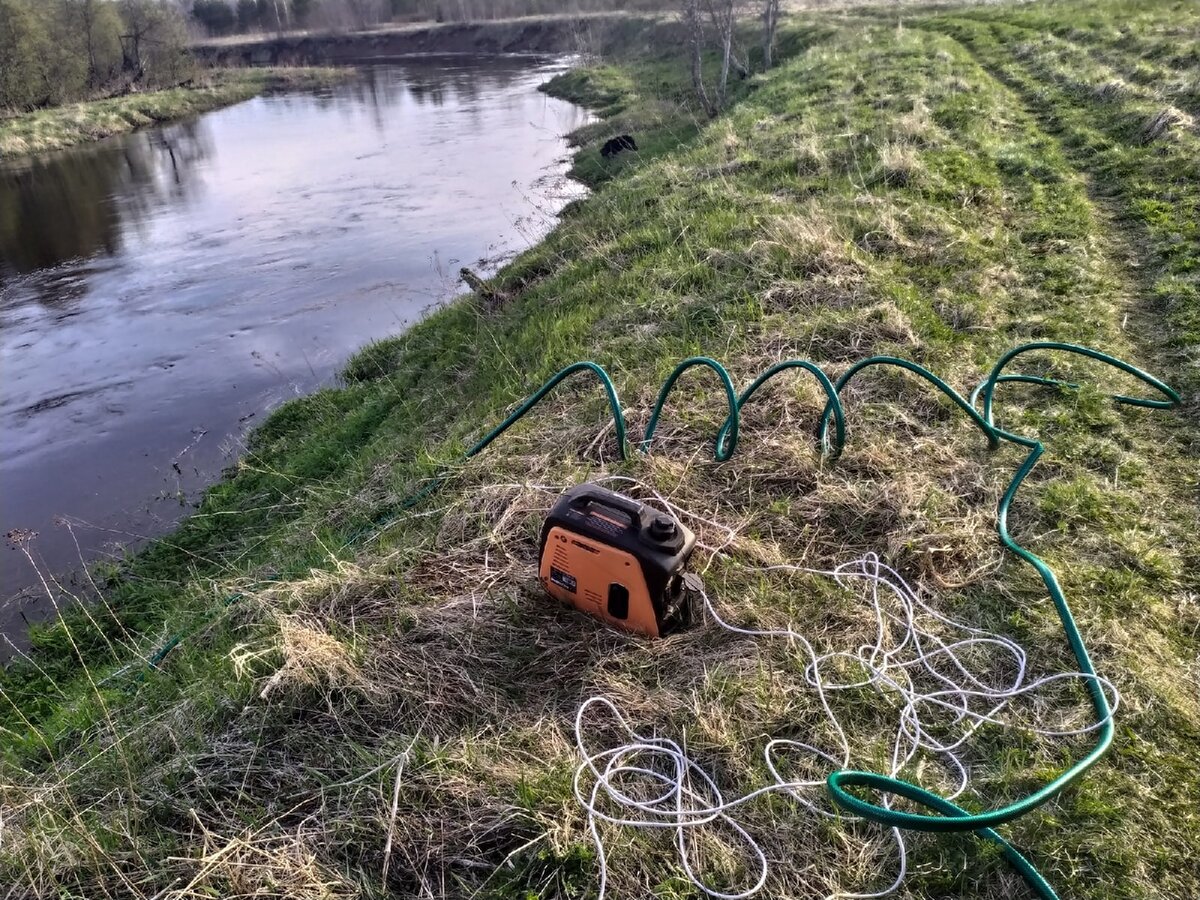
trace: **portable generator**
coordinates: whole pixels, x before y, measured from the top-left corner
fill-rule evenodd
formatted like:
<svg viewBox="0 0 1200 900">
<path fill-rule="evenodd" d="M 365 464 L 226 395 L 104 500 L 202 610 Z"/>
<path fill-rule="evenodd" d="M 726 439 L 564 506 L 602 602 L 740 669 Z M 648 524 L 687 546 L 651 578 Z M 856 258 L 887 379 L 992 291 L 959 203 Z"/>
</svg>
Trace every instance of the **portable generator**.
<svg viewBox="0 0 1200 900">
<path fill-rule="evenodd" d="M 581 484 L 565 492 L 552 508 L 542 530 L 539 578 L 551 596 L 616 627 L 658 638 L 686 623 L 688 600 L 682 573 L 695 546 L 695 535 L 674 517 L 626 496 L 589 484 Z"/>
</svg>

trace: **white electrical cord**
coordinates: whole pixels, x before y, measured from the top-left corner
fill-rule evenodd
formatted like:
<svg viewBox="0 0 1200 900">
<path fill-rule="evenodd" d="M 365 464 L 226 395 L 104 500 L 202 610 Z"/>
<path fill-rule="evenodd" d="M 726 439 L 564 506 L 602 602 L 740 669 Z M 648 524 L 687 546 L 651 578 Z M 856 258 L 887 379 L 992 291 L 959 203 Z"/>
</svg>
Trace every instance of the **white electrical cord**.
<svg viewBox="0 0 1200 900">
<path fill-rule="evenodd" d="M 577 747 L 582 759 L 574 778 L 574 794 L 585 810 L 599 861 L 599 897 L 603 900 L 607 886 L 607 853 L 598 822 L 635 828 L 674 829 L 680 864 L 694 886 L 715 900 L 742 900 L 762 890 L 769 876 L 769 863 L 762 848 L 732 812 L 765 793 L 784 792 L 814 814 L 854 821 L 854 817 L 818 806 L 810 797 L 825 781 L 786 779 L 775 765 L 779 750 L 801 751 L 819 758 L 833 770 L 849 768 L 851 753 L 846 734 L 829 702 L 827 693 L 870 686 L 900 703 L 888 774 L 896 778 L 923 750 L 952 773 L 956 783 L 950 800 L 967 790 L 971 774 L 957 752 L 984 723 L 1046 736 L 1080 735 L 1102 726 L 1102 721 L 1079 727 L 1049 728 L 1013 725 L 1000 716 L 1011 701 L 1063 680 L 1097 681 L 1108 694 L 1114 714 L 1120 697 L 1109 680 L 1079 672 L 1057 674 L 1026 682 L 1027 654 L 1014 640 L 954 620 L 934 610 L 892 569 L 871 553 L 830 571 L 787 565 L 761 567 L 754 570 L 832 577 L 842 587 L 865 582 L 876 623 L 875 640 L 854 650 L 819 654 L 802 634 L 790 628 L 752 629 L 725 622 L 706 593 L 700 590 L 705 608 L 719 626 L 734 634 L 757 638 L 780 637 L 802 647 L 807 657 L 804 679 L 812 687 L 837 739 L 834 752 L 790 739 L 769 739 L 762 752 L 773 783 L 727 801 L 713 779 L 673 739 L 640 735 L 630 725 L 615 703 L 602 696 L 591 696 L 578 708 L 575 725 Z M 690 841 L 695 831 L 717 821 L 738 834 L 757 867 L 752 886 L 730 894 L 709 885 L 695 872 Z M 629 740 L 603 749 L 591 749 L 585 736 L 589 711 L 605 709 Z M 900 829 L 890 828 L 897 849 L 898 873 L 888 888 L 872 893 L 834 893 L 832 897 L 872 899 L 897 891 L 906 875 L 906 847 Z M 993 671 L 1006 662 L 1014 672 L 1006 679 L 973 670 L 965 656 L 979 650 L 1001 659 L 987 668 Z M 615 476 L 600 480 L 629 482 L 650 491 L 667 509 L 734 534 L 730 528 L 687 514 L 637 479 Z M 844 661 L 862 667 L 867 677 L 844 682 L 822 671 Z M 957 638 L 949 640 L 934 632 L 930 620 Z M 916 676 L 933 683 L 933 688 L 918 686 Z"/>
</svg>

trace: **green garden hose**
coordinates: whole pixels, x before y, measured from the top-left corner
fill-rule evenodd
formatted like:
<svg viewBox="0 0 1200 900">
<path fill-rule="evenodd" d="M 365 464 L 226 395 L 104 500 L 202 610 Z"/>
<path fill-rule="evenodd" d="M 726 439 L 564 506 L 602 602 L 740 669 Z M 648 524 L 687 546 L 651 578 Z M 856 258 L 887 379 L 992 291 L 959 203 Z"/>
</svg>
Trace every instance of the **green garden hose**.
<svg viewBox="0 0 1200 900">
<path fill-rule="evenodd" d="M 618 444 L 621 449 L 621 458 L 625 459 L 626 433 L 626 425 L 615 388 L 611 379 L 602 367 L 591 361 L 582 361 L 571 364 L 557 373 L 503 421 L 469 449 L 465 452 L 465 458 L 472 458 L 483 450 L 527 413 L 564 380 L 577 372 L 589 371 L 596 375 L 605 391 L 614 422 Z"/>
<path fill-rule="evenodd" d="M 1097 744 L 1084 756 L 1051 781 L 1019 801 L 985 813 L 972 813 L 911 783 L 884 774 L 845 770 L 831 773 L 826 784 L 834 802 L 854 814 L 886 826 L 933 832 L 973 831 L 1001 845 L 1006 856 L 1043 900 L 1055 900 L 1057 895 L 1043 877 L 992 828 L 1026 814 L 1054 797 L 1096 763 L 1110 747 L 1114 733 L 1112 712 L 1102 686 L 1093 678 L 1087 682 L 1100 728 Z M 1035 568 L 1050 594 L 1081 673 L 1092 676 L 1096 674 L 1073 616 L 1054 573 L 1044 561 L 1012 539 L 1007 526 L 1008 512 L 1019 488 L 1045 450 L 1042 443 L 995 427 L 993 415 L 993 401 L 996 385 L 1006 380 L 1075 387 L 1069 383 L 1030 376 L 1002 376 L 1002 369 L 1017 356 L 1031 351 L 1058 351 L 1082 355 L 1117 368 L 1160 392 L 1166 399 L 1160 400 L 1114 395 L 1118 402 L 1150 408 L 1171 408 L 1178 405 L 1181 397 L 1163 382 L 1127 363 L 1089 348 L 1057 342 L 1037 342 L 1018 347 L 1004 355 L 968 402 L 937 378 L 909 364 L 887 358 L 865 361 L 852 368 L 836 383 L 839 393 L 855 373 L 874 363 L 899 364 L 926 377 L 958 404 L 987 435 L 1025 447 L 1030 451 L 1003 494 L 997 510 L 997 531 L 1004 546 Z M 854 786 L 900 796 L 943 813 L 935 816 L 904 812 L 863 800 L 846 790 Z M 976 412 L 973 403 L 981 389 L 984 400 L 983 416 Z"/>
<path fill-rule="evenodd" d="M 990 450 L 1005 442 L 1026 448 L 1029 452 L 1005 490 L 997 509 L 997 531 L 1004 546 L 1035 569 L 1051 596 L 1080 672 L 1086 675 L 1099 729 L 1096 746 L 1062 773 L 1021 800 L 987 812 L 973 813 L 923 788 L 897 778 L 873 772 L 839 770 L 827 776 L 827 789 L 835 804 L 853 814 L 882 825 L 929 832 L 972 832 L 999 845 L 1008 859 L 1043 900 L 1055 900 L 1056 894 L 1035 867 L 993 829 L 1032 811 L 1055 797 L 1101 758 L 1112 743 L 1114 731 L 1110 707 L 1058 581 L 1046 562 L 1011 538 L 1006 521 L 1016 493 L 1045 450 L 1042 443 L 998 427 L 994 420 L 994 396 L 998 385 L 1017 382 L 1076 390 L 1077 384 L 1039 376 L 1003 373 L 1006 366 L 1019 356 L 1036 351 L 1064 352 L 1101 362 L 1135 378 L 1159 393 L 1163 399 L 1112 395 L 1118 403 L 1165 410 L 1180 405 L 1180 396 L 1164 383 L 1131 364 L 1090 348 L 1059 342 L 1033 342 L 1006 352 L 967 400 L 930 370 L 913 362 L 889 356 L 877 356 L 857 362 L 834 382 L 813 362 L 796 359 L 776 363 L 761 374 L 738 396 L 728 371 L 718 361 L 701 356 L 685 359 L 672 370 L 659 392 L 637 449 L 647 454 L 667 400 L 682 374 L 694 367 L 708 368 L 716 375 L 724 391 L 728 412 L 714 442 L 714 458 L 723 462 L 731 458 L 738 444 L 740 411 L 768 379 L 796 368 L 815 376 L 827 397 L 815 436 L 822 456 L 835 460 L 844 449 L 847 433 L 841 393 L 859 373 L 877 366 L 898 367 L 927 381 L 957 406 L 987 438 Z M 592 361 L 567 365 L 465 453 L 465 459 L 478 455 L 569 377 L 588 371 L 601 382 L 613 420 L 620 458 L 628 457 L 627 427 L 614 384 L 603 368 Z M 372 528 L 385 528 L 441 485 L 445 476 L 434 477 L 372 523 Z M 938 813 L 934 815 L 902 811 L 864 799 L 850 790 L 857 788 L 900 797 Z M 148 660 L 151 668 L 155 667 L 190 631 L 172 638 Z M 365 528 L 347 542 L 354 544 Z M 828 435 L 831 418 L 834 425 L 832 438 Z M 231 604 L 245 594 L 231 596 Z M 982 395 L 982 412 L 976 406 Z"/>
</svg>

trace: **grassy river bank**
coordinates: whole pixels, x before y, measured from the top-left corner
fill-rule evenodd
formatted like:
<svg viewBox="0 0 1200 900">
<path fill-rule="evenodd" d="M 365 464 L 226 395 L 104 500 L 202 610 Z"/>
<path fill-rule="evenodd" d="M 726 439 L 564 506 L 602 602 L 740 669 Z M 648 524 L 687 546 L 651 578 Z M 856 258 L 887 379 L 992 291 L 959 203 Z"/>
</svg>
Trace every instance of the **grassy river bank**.
<svg viewBox="0 0 1200 900">
<path fill-rule="evenodd" d="M 296 68 L 222 69 L 203 71 L 189 85 L 59 106 L 0 119 L 0 160 L 9 159 L 76 146 L 152 125 L 178 120 L 242 101 L 262 93 L 279 90 L 310 88 L 342 82 L 353 75 L 353 69 L 320 67 Z"/>
<path fill-rule="evenodd" d="M 660 383 L 679 359 L 702 352 L 726 362 L 740 387 L 777 359 L 808 357 L 835 374 L 872 353 L 916 359 L 966 393 L 1006 349 L 1032 339 L 1085 343 L 1144 366 L 1185 393 L 1185 408 L 1170 413 L 1115 406 L 1106 395 L 1134 388 L 1124 377 L 1068 357 L 1030 358 L 1025 370 L 1080 382 L 1078 393 L 1008 385 L 998 407 L 1004 428 L 1042 438 L 1049 448 L 1011 513 L 1011 529 L 1057 571 L 1099 671 L 1123 693 L 1113 752 L 1056 801 L 1002 829 L 1066 897 L 1150 899 L 1200 895 L 1197 748 L 1200 744 L 1200 515 L 1197 510 L 1198 195 L 1197 10 L 1185 3 L 1074 2 L 891 15 L 869 11 L 787 19 L 777 69 L 737 83 L 726 112 L 709 122 L 694 110 L 682 47 L 648 60 L 615 55 L 548 85 L 605 116 L 577 134 L 576 174 L 595 188 L 548 236 L 489 281 L 485 297 L 465 296 L 351 359 L 339 386 L 287 403 L 254 434 L 247 454 L 179 529 L 121 566 L 94 573 L 96 590 L 78 598 L 54 590 L 64 618 L 34 631 L 31 658 L 0 675 L 0 803 L 4 810 L 0 881 L 26 896 L 594 897 L 598 862 L 572 790 L 574 710 L 591 693 L 617 698 L 640 732 L 678 736 L 733 795 L 767 782 L 760 746 L 776 733 L 822 745 L 832 737 L 790 648 L 741 640 L 705 624 L 655 644 L 619 635 L 549 604 L 534 579 L 538 530 L 557 487 L 611 472 L 638 478 L 712 524 L 699 523 L 706 586 L 727 619 L 760 627 L 799 623 L 822 652 L 854 648 L 875 631 L 871 608 L 819 578 L 775 578 L 746 567 L 786 562 L 824 568 L 873 550 L 921 589 L 939 611 L 1022 642 L 1038 675 L 1076 668 L 1041 582 L 996 544 L 993 510 L 1020 457 L 1010 449 L 991 452 L 953 406 L 897 372 L 866 377 L 847 392 L 850 438 L 842 460 L 822 463 L 812 437 L 822 400 L 811 381 L 775 381 L 745 410 L 740 448 L 730 463 L 710 461 L 725 402 L 714 381 L 689 372 L 668 405 L 651 454 L 620 463 L 596 384 L 571 381 L 483 454 L 462 464 L 461 453 L 554 372 L 577 359 L 595 359 L 612 374 L 632 428 L 644 426 Z M 738 813 L 773 862 L 766 897 L 883 889 L 895 873 L 887 834 L 812 816 L 778 797 Z M 985 728 L 973 740 L 966 807 L 986 809 L 1030 793 L 1090 744 Z M 1002 858 L 974 837 L 915 836 L 901 897 L 1009 898 L 1026 890 Z M 607 828 L 610 896 L 694 897 L 670 838 Z M 858 767 L 885 768 L 896 710 L 866 689 L 840 708 Z M 742 845 L 717 832 L 702 841 L 700 873 L 730 890 L 746 884 Z M 409 510 L 400 502 L 434 473 L 449 472 L 440 490 Z M 631 132 L 641 151 L 603 159 L 605 137 Z M 1068 694 L 1032 713 L 1070 725 Z M 935 770 L 910 774 L 937 789 Z"/>
</svg>

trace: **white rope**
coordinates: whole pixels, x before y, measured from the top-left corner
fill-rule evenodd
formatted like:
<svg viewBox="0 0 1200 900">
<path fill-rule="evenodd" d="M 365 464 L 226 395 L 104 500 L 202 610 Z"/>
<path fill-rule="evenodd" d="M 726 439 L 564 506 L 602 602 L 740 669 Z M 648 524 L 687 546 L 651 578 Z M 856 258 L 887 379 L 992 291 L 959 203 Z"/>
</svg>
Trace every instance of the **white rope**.
<svg viewBox="0 0 1200 900">
<path fill-rule="evenodd" d="M 854 817 L 819 806 L 811 796 L 824 785 L 824 778 L 801 780 L 784 778 L 777 766 L 777 755 L 784 750 L 809 754 L 833 770 L 850 768 L 851 753 L 848 738 L 829 701 L 829 693 L 870 686 L 898 703 L 889 774 L 896 778 L 923 751 L 943 766 L 956 782 L 950 800 L 968 790 L 970 770 L 959 754 L 972 735 L 985 724 L 1024 729 L 1027 733 L 1057 737 L 1084 734 L 1104 724 L 1056 728 L 1015 725 L 1001 715 L 1012 702 L 1060 681 L 1095 681 L 1108 693 L 1114 714 L 1120 695 L 1108 680 L 1080 672 L 1060 673 L 1027 682 L 1027 654 L 1014 640 L 952 619 L 933 609 L 891 568 L 870 554 L 827 571 L 787 565 L 763 567 L 754 570 L 830 577 L 843 587 L 865 582 L 875 621 L 875 640 L 858 648 L 818 654 L 806 637 L 792 628 L 758 629 L 735 626 L 720 616 L 708 595 L 701 591 L 704 607 L 719 627 L 738 635 L 757 638 L 783 638 L 802 648 L 807 659 L 803 678 L 814 691 L 836 739 L 832 750 L 790 739 L 769 739 L 762 752 L 773 783 L 728 800 L 713 780 L 674 739 L 644 736 L 633 729 L 615 703 L 601 695 L 587 698 L 578 709 L 575 724 L 577 747 L 582 760 L 575 773 L 574 792 L 586 815 L 599 863 L 599 897 L 606 896 L 608 856 L 599 823 L 634 828 L 674 830 L 680 866 L 697 889 L 716 900 L 742 900 L 762 890 L 770 874 L 764 849 L 734 816 L 736 809 L 767 793 L 783 792 L 813 814 L 855 821 Z M 752 860 L 750 886 L 733 892 L 721 891 L 697 875 L 692 841 L 697 830 L 718 822 L 739 836 Z M 624 736 L 621 743 L 598 749 L 587 738 L 592 711 L 605 710 Z M 832 897 L 872 899 L 897 891 L 906 875 L 906 846 L 900 830 L 891 828 L 897 859 L 897 875 L 887 888 L 871 893 L 834 893 Z M 847 661 L 868 674 L 859 680 L 842 681 L 828 671 Z M 640 482 L 617 475 L 603 480 L 640 484 L 673 512 L 695 519 Z M 984 671 L 973 669 L 966 656 L 980 650 L 997 659 Z M 1013 671 L 1007 679 L 996 673 L 1006 663 Z M 725 525 L 701 520 L 727 532 Z M 923 689 L 917 678 L 935 687 Z"/>
<path fill-rule="evenodd" d="M 812 795 L 823 797 L 824 777 L 810 780 L 785 778 L 776 763 L 783 751 L 809 754 L 834 770 L 850 768 L 850 743 L 826 695 L 871 686 L 891 700 L 897 715 L 888 774 L 895 778 L 923 752 L 951 775 L 954 787 L 946 799 L 954 800 L 970 787 L 970 771 L 959 753 L 985 723 L 1047 737 L 1077 736 L 1101 728 L 1119 707 L 1120 695 L 1109 680 L 1080 672 L 1065 672 L 1027 681 L 1028 655 L 1016 641 L 947 617 L 925 602 L 895 570 L 869 554 L 827 571 L 791 565 L 744 567 L 752 571 L 830 577 L 842 588 L 865 584 L 875 623 L 874 641 L 853 649 L 818 654 L 806 637 L 792 628 L 758 629 L 733 625 L 721 617 L 707 593 L 700 591 L 704 607 L 718 626 L 734 634 L 755 638 L 782 638 L 802 648 L 807 658 L 803 679 L 814 691 L 836 739 L 833 751 L 793 739 L 773 738 L 764 745 L 763 755 L 772 783 L 727 801 L 713 779 L 675 740 L 636 733 L 614 701 L 601 696 L 588 697 L 578 708 L 575 725 L 577 748 L 582 760 L 574 775 L 574 793 L 585 811 L 599 861 L 599 898 L 603 900 L 607 889 L 608 853 L 598 824 L 674 831 L 680 864 L 695 888 L 718 900 L 744 900 L 762 889 L 770 877 L 766 852 L 732 813 L 762 795 L 782 791 L 813 814 L 853 822 L 861 819 L 816 803 Z M 1060 681 L 1094 681 L 1109 695 L 1110 717 L 1084 726 L 1055 728 L 1015 724 L 1003 715 L 1012 702 Z M 747 855 L 755 861 L 751 886 L 729 894 L 703 881 L 694 868 L 693 833 L 716 822 L 728 828 L 744 842 Z M 675 505 L 652 486 L 636 478 L 612 474 L 594 482 L 634 486 L 653 496 L 662 508 L 725 534 L 718 547 L 696 544 L 715 556 L 735 540 L 738 531 Z M 628 740 L 594 751 L 585 740 L 589 711 L 604 710 Z M 863 893 L 836 892 L 829 897 L 869 900 L 896 892 L 906 877 L 906 845 L 900 829 L 888 828 L 896 849 L 896 876 L 886 889 Z M 856 680 L 843 681 L 826 672 L 848 662 L 867 674 Z M 981 650 L 995 658 L 982 672 L 972 667 L 967 656 Z M 503 486 L 561 493 L 562 486 L 524 483 Z M 1005 662 L 1013 672 L 1006 680 L 996 674 Z M 917 678 L 935 685 L 923 690 Z"/>
</svg>

